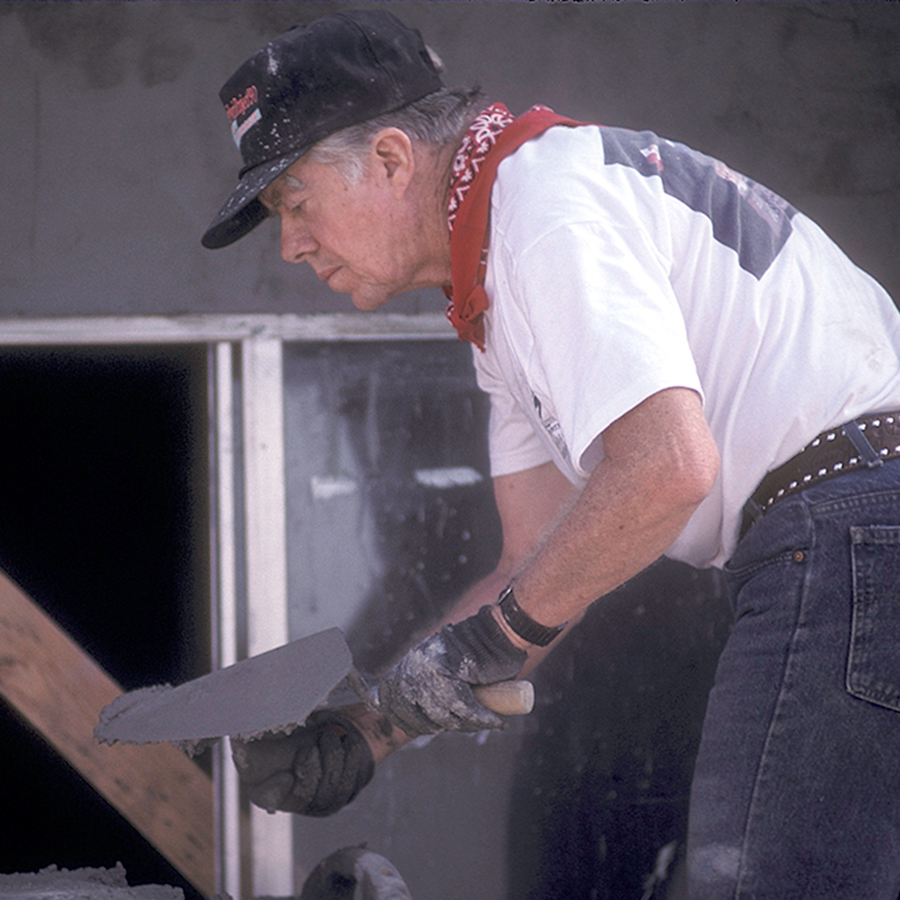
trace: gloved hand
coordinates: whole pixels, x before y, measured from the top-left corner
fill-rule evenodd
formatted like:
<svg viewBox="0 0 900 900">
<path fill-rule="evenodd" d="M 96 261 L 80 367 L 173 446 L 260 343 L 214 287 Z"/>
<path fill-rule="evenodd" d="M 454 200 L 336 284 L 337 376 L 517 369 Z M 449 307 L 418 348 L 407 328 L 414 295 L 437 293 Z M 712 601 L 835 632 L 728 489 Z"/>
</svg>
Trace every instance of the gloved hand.
<svg viewBox="0 0 900 900">
<path fill-rule="evenodd" d="M 277 810 L 319 817 L 331 815 L 350 802 L 373 777 L 375 767 L 371 751 L 365 738 L 348 717 L 335 710 L 321 710 L 311 714 L 303 727 L 287 735 L 274 733 L 248 742 L 232 738 L 232 755 L 242 783 L 247 787 L 250 801 L 271 813 Z"/>
<path fill-rule="evenodd" d="M 489 606 L 484 606 L 478 613 L 456 624 L 447 626 L 409 651 L 403 659 L 379 681 L 379 708 L 410 737 L 446 730 L 473 732 L 485 729 L 504 729 L 504 719 L 477 702 L 471 689 L 473 685 L 491 684 L 513 678 L 519 673 L 528 655 L 511 642 L 495 619 Z"/>
</svg>

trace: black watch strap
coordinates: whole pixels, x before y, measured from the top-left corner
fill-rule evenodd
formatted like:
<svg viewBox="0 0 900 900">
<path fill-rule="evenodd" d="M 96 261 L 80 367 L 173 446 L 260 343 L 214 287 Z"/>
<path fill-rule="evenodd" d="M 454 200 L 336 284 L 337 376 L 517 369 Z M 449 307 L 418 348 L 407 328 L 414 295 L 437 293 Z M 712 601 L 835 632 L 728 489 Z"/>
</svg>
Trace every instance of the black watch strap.
<svg viewBox="0 0 900 900">
<path fill-rule="evenodd" d="M 509 626 L 519 637 L 532 644 L 543 647 L 548 645 L 564 630 L 565 625 L 553 627 L 542 625 L 531 618 L 520 608 L 514 596 L 512 584 L 508 584 L 499 597 L 499 605 L 501 613 Z"/>
</svg>

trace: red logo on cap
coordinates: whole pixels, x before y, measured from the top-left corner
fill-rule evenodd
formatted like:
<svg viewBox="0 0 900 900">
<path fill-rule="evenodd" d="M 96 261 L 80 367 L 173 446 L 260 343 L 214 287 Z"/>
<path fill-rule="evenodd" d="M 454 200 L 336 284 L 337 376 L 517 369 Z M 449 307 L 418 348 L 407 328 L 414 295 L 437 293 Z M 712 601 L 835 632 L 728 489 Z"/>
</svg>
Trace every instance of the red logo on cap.
<svg viewBox="0 0 900 900">
<path fill-rule="evenodd" d="M 250 85 L 240 97 L 233 98 L 229 103 L 225 105 L 225 110 L 229 120 L 232 124 L 236 119 L 258 103 L 258 92 L 255 85 Z"/>
</svg>

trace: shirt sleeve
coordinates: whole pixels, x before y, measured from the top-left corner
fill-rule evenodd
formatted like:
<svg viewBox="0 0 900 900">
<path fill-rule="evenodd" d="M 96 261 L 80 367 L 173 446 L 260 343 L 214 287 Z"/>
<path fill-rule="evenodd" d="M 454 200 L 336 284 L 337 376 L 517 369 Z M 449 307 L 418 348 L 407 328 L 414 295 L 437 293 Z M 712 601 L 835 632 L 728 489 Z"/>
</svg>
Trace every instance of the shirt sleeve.
<svg viewBox="0 0 900 900">
<path fill-rule="evenodd" d="M 549 230 L 513 260 L 511 288 L 532 350 L 524 363 L 533 391 L 550 399 L 569 448 L 576 474 L 585 478 L 599 459 L 584 456 L 596 438 L 612 423 L 648 397 L 666 388 L 685 387 L 704 395 L 689 343 L 684 316 L 672 289 L 666 260 L 640 225 L 620 222 L 613 224 L 600 219 L 563 224 Z"/>
<path fill-rule="evenodd" d="M 489 438 L 491 463 L 491 473 L 493 477 L 511 474 L 544 464 L 553 458 L 532 424 L 502 379 L 492 368 L 488 357 L 475 349 L 474 354 L 476 376 L 479 387 L 490 396 Z"/>
</svg>

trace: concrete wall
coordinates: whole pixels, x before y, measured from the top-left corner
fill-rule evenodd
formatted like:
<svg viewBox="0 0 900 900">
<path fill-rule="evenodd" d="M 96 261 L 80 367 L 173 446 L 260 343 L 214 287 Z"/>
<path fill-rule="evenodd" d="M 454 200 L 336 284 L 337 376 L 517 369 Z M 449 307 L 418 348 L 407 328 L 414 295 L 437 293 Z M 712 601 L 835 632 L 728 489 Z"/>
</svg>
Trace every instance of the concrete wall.
<svg viewBox="0 0 900 900">
<path fill-rule="evenodd" d="M 291 24 L 354 5 L 386 6 L 416 25 L 445 58 L 449 83 L 478 83 L 517 112 L 542 101 L 569 115 L 623 126 L 646 127 L 695 146 L 772 187 L 821 222 L 857 261 L 900 297 L 900 141 L 900 5 L 875 3 L 390 3 L 250 2 L 4 2 L 0 4 L 0 73 L 4 134 L 0 149 L 3 213 L 0 223 L 0 317 L 127 313 L 350 311 L 348 299 L 332 295 L 309 275 L 280 261 L 273 227 L 265 227 L 232 248 L 211 252 L 200 248 L 199 237 L 235 180 L 239 164 L 217 97 L 219 86 L 248 55 Z M 439 309 L 437 291 L 399 301 L 398 310 Z"/>
</svg>

